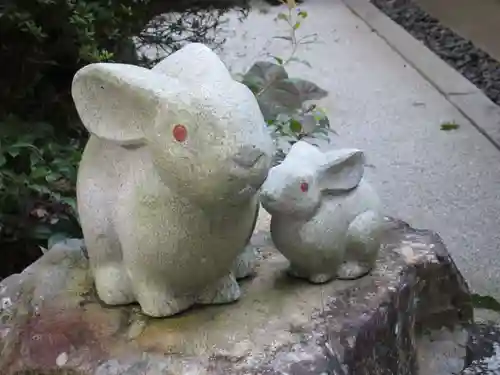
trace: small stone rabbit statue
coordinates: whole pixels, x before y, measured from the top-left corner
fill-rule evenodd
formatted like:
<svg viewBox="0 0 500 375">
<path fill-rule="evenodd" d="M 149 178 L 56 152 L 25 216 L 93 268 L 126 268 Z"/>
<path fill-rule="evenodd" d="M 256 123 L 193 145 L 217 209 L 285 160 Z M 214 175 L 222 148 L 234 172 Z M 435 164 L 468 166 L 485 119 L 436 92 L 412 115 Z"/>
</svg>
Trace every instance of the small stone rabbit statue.
<svg viewBox="0 0 500 375">
<path fill-rule="evenodd" d="M 85 242 L 98 296 L 106 303 L 112 305 L 126 304 L 137 301 L 146 315 L 157 317 L 171 316 L 197 304 L 216 304 L 233 302 L 241 296 L 233 271 L 243 278 L 248 272 L 251 254 L 243 251 L 253 231 L 259 206 L 257 192 L 268 174 L 274 149 L 273 142 L 255 97 L 247 87 L 233 79 L 224 64 L 214 52 L 203 44 L 191 43 L 167 57 L 151 69 L 131 65 L 108 63 L 91 64 L 79 70 L 73 80 L 72 95 L 81 120 L 91 135 L 83 153 L 77 179 L 77 202 Z"/>
<path fill-rule="evenodd" d="M 358 278 L 370 272 L 378 255 L 381 234 L 385 221 L 381 212 L 381 204 L 377 195 L 363 177 L 364 171 L 364 153 L 356 149 L 344 149 L 322 152 L 316 147 L 304 141 L 299 141 L 292 146 L 289 153 L 281 164 L 271 169 L 266 180 L 261 189 L 260 197 L 262 205 L 271 215 L 271 236 L 276 247 L 290 262 L 289 273 L 293 276 L 306 279 L 313 283 L 325 283 L 335 278 L 348 279 Z"/>
</svg>

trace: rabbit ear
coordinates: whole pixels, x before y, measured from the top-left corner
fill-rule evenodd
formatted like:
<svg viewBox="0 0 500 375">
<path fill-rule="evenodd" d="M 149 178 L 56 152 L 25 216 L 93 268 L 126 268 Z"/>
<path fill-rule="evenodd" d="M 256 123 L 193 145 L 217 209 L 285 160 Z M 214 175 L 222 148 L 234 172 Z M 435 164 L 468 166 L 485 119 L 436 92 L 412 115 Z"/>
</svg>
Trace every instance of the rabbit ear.
<svg viewBox="0 0 500 375">
<path fill-rule="evenodd" d="M 143 127 L 154 122 L 160 109 L 159 102 L 165 96 L 164 89 L 173 86 L 168 78 L 141 67 L 131 65 L 110 63 L 98 63 L 85 66 L 76 73 L 72 85 L 72 94 L 78 114 L 88 131 L 102 138 L 117 142 L 123 145 L 141 145 L 144 141 Z"/>
<path fill-rule="evenodd" d="M 211 49 L 205 45 L 200 43 L 190 43 L 167 57 L 151 69 L 154 71 L 181 80 L 205 82 L 209 79 L 215 82 L 220 81 L 225 82 L 232 79 L 231 75 L 227 68 L 216 53 Z"/>
<path fill-rule="evenodd" d="M 361 150 L 353 149 L 343 149 L 339 150 L 336 150 L 325 153 L 326 160 L 321 169 L 319 179 L 320 189 L 328 193 L 333 193 L 351 190 L 357 186 L 363 177 L 364 171 L 364 154 Z"/>
</svg>

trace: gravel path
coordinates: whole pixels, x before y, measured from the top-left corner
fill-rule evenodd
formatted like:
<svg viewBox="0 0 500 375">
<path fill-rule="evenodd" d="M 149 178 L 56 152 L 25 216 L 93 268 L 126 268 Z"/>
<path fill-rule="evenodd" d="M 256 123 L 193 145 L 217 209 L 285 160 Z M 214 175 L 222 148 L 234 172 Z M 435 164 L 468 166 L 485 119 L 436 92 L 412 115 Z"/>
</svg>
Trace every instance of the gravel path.
<svg viewBox="0 0 500 375">
<path fill-rule="evenodd" d="M 463 38 L 448 28 L 440 24 L 438 20 L 429 15 L 418 6 L 414 0 L 371 0 L 373 4 L 393 20 L 404 28 L 416 38 L 422 42 L 442 59 L 452 66 L 479 88 L 494 102 L 500 105 L 500 64 L 483 51 L 477 48 L 469 41 Z"/>
</svg>

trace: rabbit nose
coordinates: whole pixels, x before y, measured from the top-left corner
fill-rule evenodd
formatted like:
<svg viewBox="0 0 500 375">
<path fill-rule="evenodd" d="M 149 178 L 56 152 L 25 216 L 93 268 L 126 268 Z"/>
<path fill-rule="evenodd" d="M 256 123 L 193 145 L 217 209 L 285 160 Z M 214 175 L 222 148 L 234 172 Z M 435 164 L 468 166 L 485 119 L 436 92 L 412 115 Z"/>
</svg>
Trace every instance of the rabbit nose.
<svg viewBox="0 0 500 375">
<path fill-rule="evenodd" d="M 241 147 L 237 154 L 233 157 L 233 161 L 240 166 L 246 168 L 250 168 L 254 166 L 264 154 L 264 152 L 254 146 L 248 145 Z"/>
</svg>

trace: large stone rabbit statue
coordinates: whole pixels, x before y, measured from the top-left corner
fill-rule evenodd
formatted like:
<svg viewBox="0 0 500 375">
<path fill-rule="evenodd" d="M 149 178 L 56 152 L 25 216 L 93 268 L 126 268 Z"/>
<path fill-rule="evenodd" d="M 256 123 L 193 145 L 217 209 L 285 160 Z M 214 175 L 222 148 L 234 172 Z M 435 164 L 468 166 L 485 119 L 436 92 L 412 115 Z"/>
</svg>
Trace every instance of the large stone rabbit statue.
<svg viewBox="0 0 500 375">
<path fill-rule="evenodd" d="M 131 65 L 108 63 L 91 64 L 77 72 L 73 80 L 72 93 L 77 110 L 83 123 L 91 134 L 79 167 L 77 186 L 78 209 L 98 296 L 108 305 L 126 304 L 137 301 L 145 314 L 157 317 L 171 316 L 196 304 L 228 303 L 239 299 L 240 289 L 230 268 L 242 252 L 254 227 L 258 203 L 256 193 L 267 176 L 273 151 L 273 143 L 254 95 L 247 87 L 233 80 L 226 67 L 214 52 L 202 44 L 192 43 L 167 57 L 151 70 Z"/>
</svg>

